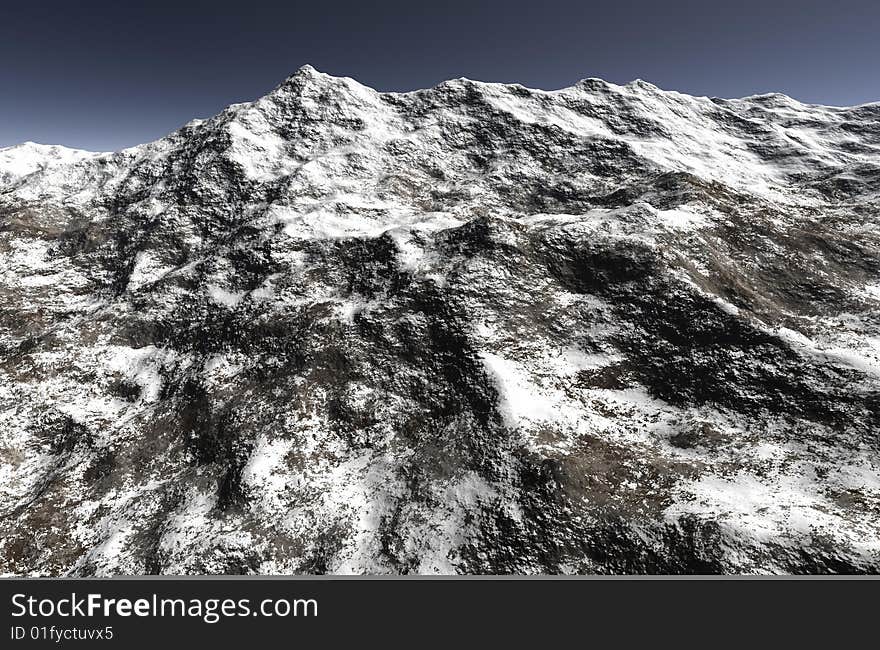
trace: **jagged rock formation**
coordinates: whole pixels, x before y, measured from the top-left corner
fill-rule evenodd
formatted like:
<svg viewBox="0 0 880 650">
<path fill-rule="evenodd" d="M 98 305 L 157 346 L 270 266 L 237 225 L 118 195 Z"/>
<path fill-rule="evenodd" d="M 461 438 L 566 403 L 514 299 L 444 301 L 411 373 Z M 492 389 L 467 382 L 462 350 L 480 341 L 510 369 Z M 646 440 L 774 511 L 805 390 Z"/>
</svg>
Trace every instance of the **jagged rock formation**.
<svg viewBox="0 0 880 650">
<path fill-rule="evenodd" d="M 237 105 L 153 143 L 105 155 L 28 144 L 0 151 L 0 572 L 15 575 L 206 573 L 878 572 L 880 561 L 880 103 L 844 109 L 803 104 L 778 94 L 730 100 L 689 97 L 638 81 L 621 87 L 592 78 L 554 92 L 459 79 L 409 94 L 382 93 L 305 67 L 257 102 Z"/>
</svg>

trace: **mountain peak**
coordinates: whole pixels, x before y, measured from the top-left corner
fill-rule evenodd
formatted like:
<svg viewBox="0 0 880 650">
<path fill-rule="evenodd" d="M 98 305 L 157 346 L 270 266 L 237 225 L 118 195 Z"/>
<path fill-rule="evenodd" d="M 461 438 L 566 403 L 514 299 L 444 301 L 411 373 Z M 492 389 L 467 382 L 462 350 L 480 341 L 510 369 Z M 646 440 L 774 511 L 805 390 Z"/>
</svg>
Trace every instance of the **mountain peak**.
<svg viewBox="0 0 880 650">
<path fill-rule="evenodd" d="M 309 64 L 304 64 L 293 73 L 292 77 L 296 77 L 309 78 L 320 76 L 329 76 L 319 71 L 313 66 Z"/>
<path fill-rule="evenodd" d="M 281 86 L 298 85 L 307 85 L 319 83 L 326 83 L 331 82 L 338 78 L 331 75 L 321 72 L 309 64 L 304 64 L 282 82 Z"/>
</svg>

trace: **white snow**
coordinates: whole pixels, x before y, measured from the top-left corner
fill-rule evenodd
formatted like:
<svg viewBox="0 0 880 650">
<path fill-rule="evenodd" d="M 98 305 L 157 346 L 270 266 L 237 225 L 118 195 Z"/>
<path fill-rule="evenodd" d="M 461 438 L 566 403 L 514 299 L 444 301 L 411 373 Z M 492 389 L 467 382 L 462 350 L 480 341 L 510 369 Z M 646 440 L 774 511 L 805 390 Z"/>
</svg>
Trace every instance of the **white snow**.
<svg viewBox="0 0 880 650">
<path fill-rule="evenodd" d="M 136 291 L 160 279 L 166 274 L 175 268 L 170 265 L 163 265 L 156 254 L 149 251 L 141 251 L 136 254 L 134 266 L 130 275 L 127 287 L 127 291 Z"/>
<path fill-rule="evenodd" d="M 802 333 L 785 327 L 781 327 L 771 330 L 785 340 L 794 348 L 805 354 L 820 358 L 825 362 L 841 366 L 850 367 L 875 377 L 880 377 L 880 338 L 862 335 L 848 339 L 841 338 L 838 342 L 825 341 L 820 343 L 813 340 Z M 838 344 L 844 342 L 849 344 L 845 346 Z"/>
<path fill-rule="evenodd" d="M 683 206 L 675 209 L 656 211 L 657 216 L 661 219 L 661 223 L 669 229 L 678 230 L 689 230 L 697 228 L 705 224 L 707 220 L 704 215 L 691 206 Z"/>
<path fill-rule="evenodd" d="M 880 521 L 852 521 L 840 515 L 839 508 L 826 499 L 820 490 L 820 485 L 809 466 L 769 476 L 756 476 L 744 471 L 727 478 L 711 473 L 681 487 L 684 497 L 666 510 L 666 516 L 673 520 L 685 514 L 694 514 L 716 520 L 738 537 L 797 546 L 802 541 L 797 538 L 825 534 L 843 538 L 867 558 L 880 550 L 880 538 L 871 532 Z"/>
<path fill-rule="evenodd" d="M 208 284 L 207 289 L 210 297 L 217 303 L 229 308 L 233 308 L 240 303 L 246 294 L 246 292 L 238 292 L 230 291 L 222 287 L 215 284 Z"/>
<path fill-rule="evenodd" d="M 513 428 L 520 426 L 525 421 L 554 421 L 564 417 L 558 407 L 559 403 L 528 380 L 516 363 L 490 352 L 482 352 L 480 355 L 490 375 L 494 377 L 498 388 L 500 400 L 498 407 L 503 416 L 507 426 Z"/>
<path fill-rule="evenodd" d="M 0 148 L 0 180 L 14 181 L 49 167 L 56 167 L 74 163 L 105 154 L 65 147 L 58 145 L 46 145 L 28 142 L 17 145 Z"/>
<path fill-rule="evenodd" d="M 106 368 L 112 372 L 118 372 L 128 379 L 138 384 L 142 390 L 142 398 L 149 403 L 158 400 L 162 385 L 160 369 L 164 364 L 171 363 L 177 356 L 174 351 L 163 349 L 151 345 L 136 349 L 120 346 L 107 346 L 103 352 L 103 357 Z"/>
</svg>

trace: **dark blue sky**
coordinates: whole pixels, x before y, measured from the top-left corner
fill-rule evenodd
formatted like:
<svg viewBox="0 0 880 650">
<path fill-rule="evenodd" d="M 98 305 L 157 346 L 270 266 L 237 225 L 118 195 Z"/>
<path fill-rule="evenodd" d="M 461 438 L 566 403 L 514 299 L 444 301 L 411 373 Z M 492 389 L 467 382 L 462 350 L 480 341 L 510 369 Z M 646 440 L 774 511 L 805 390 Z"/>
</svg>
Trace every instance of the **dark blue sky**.
<svg viewBox="0 0 880 650">
<path fill-rule="evenodd" d="M 352 77 L 381 90 L 411 90 L 459 76 L 495 81 L 516 81 L 532 87 L 559 88 L 594 75 L 620 84 L 640 77 L 662 87 L 700 95 L 732 97 L 779 90 L 804 101 L 842 105 L 880 100 L 880 0 L 842 1 L 741 0 L 737 2 L 664 0 L 562 1 L 553 0 L 358 2 L 265 2 L 258 0 L 199 2 L 168 2 L 0 0 L 0 147 L 28 140 L 94 149 L 115 149 L 155 139 L 193 118 L 210 116 L 230 103 L 258 98 L 305 62 L 325 72 Z"/>
</svg>

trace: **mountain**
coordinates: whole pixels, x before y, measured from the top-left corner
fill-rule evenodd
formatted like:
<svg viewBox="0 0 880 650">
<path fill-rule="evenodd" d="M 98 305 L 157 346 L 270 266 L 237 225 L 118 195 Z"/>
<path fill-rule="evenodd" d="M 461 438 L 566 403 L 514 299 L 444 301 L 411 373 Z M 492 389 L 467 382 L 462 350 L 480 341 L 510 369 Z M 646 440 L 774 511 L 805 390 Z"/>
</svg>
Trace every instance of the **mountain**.
<svg viewBox="0 0 880 650">
<path fill-rule="evenodd" d="M 459 79 L 410 93 L 382 93 L 305 66 L 263 98 L 189 124 L 159 141 L 113 153 L 92 153 L 30 144 L 0 149 L 0 572 L 10 575 L 94 575 L 160 573 L 880 573 L 880 103 L 844 108 L 803 104 L 776 93 L 731 100 L 688 96 L 637 81 L 621 86 L 590 78 L 557 92 Z"/>
</svg>

